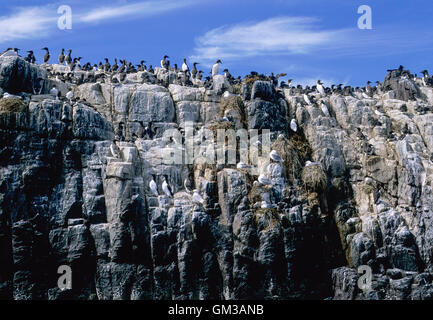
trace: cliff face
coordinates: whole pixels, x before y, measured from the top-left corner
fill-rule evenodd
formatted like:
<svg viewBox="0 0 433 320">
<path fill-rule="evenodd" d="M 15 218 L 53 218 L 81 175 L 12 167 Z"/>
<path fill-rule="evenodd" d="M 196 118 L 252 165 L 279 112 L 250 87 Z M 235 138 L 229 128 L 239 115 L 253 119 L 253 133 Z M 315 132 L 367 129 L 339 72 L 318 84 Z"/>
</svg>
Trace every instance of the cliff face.
<svg viewBox="0 0 433 320">
<path fill-rule="evenodd" d="M 107 80 L 75 85 L 56 80 L 52 75 L 66 67 L 31 65 L 17 57 L 0 58 L 0 91 L 20 95 L 22 99 L 0 98 L 0 298 L 5 299 L 246 299 L 260 298 L 283 299 L 327 298 L 342 299 L 425 299 L 433 297 L 433 209 L 432 204 L 433 156 L 433 89 L 403 77 L 388 77 L 383 85 L 383 92 L 372 95 L 310 94 L 317 102 L 308 105 L 298 90 L 275 88 L 270 82 L 251 81 L 235 88 L 221 76 L 214 77 L 212 88 L 178 86 L 176 73 L 163 70 L 127 74 L 122 84 Z M 163 162 L 165 148 L 173 142 L 163 135 L 169 129 L 184 129 L 188 121 L 193 121 L 196 128 L 270 129 L 272 146 L 284 159 L 284 163 L 270 162 L 266 153 L 260 157 L 257 171 L 236 168 L 236 164 L 167 164 Z M 57 286 L 59 265 L 72 267 L 72 289 L 61 291 Z M 358 266 L 369 266 L 373 273 L 371 287 L 363 291 L 358 288 Z M 70 86 L 80 101 L 58 100 L 47 93 L 54 83 L 64 96 Z M 184 179 L 189 176 L 204 199 L 204 204 L 195 203 L 184 187 Z M 252 182 L 263 172 L 273 183 L 269 187 Z M 174 194 L 171 199 L 161 191 L 165 174 Z M 160 195 L 156 197 L 148 187 L 154 174 Z M 122 156 L 112 156 L 110 146 L 115 137 Z M 42 93 L 36 96 L 32 92 L 38 77 L 42 78 Z M 150 121 L 156 129 L 151 140 L 144 128 Z M 289 128 L 290 119 L 297 119 L 298 130 L 295 134 Z M 272 208 L 259 208 L 262 200 L 274 204 Z M 227 91 L 241 93 L 237 95 L 222 94 Z M 232 121 L 220 120 L 224 115 Z"/>
</svg>

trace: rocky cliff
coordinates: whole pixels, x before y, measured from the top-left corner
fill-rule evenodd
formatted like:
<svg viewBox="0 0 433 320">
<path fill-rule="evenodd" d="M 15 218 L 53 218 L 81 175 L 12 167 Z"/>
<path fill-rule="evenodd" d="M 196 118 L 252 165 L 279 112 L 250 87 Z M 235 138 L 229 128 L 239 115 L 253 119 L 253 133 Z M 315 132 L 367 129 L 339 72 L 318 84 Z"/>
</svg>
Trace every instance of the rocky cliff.
<svg viewBox="0 0 433 320">
<path fill-rule="evenodd" d="M 113 75 L 80 82 L 92 72 L 76 71 L 66 80 L 58 77 L 68 72 L 65 66 L 30 64 L 17 57 L 0 58 L 0 93 L 15 94 L 0 100 L 0 299 L 431 299 L 433 295 L 433 209 L 432 205 L 433 157 L 433 89 L 418 80 L 396 74 L 387 76 L 380 90 L 370 94 L 329 90 L 324 94 L 287 87 L 280 88 L 252 76 L 236 86 L 219 74 L 207 88 L 200 83 L 189 86 L 180 85 L 175 72 L 162 69 L 129 73 L 118 82 Z M 237 166 L 240 156 L 236 148 L 236 163 L 165 163 L 163 154 L 174 142 L 163 133 L 176 128 L 184 136 L 187 122 L 193 122 L 195 133 L 203 129 L 269 129 L 272 147 L 285 162 L 271 161 L 267 152 L 261 152 L 256 170 Z M 57 284 L 61 264 L 72 268 L 72 289 L 60 290 Z M 364 287 L 358 285 L 360 265 L 372 269 L 371 285 Z M 202 203 L 193 200 L 191 192 L 184 187 L 184 180 L 189 177 L 203 199 Z M 48 93 L 54 84 L 63 96 L 72 87 L 74 99 L 56 98 Z M 164 174 L 173 193 L 172 198 L 163 193 Z M 153 174 L 157 185 L 158 197 L 148 187 Z M 264 185 L 255 180 L 261 173 L 272 182 Z M 114 139 L 119 151 L 117 156 L 110 151 Z M 291 119 L 296 119 L 298 131 L 290 130 Z M 35 92 L 36 83 L 41 83 L 41 92 Z M 194 139 L 193 144 L 199 146 L 203 139 Z"/>
</svg>

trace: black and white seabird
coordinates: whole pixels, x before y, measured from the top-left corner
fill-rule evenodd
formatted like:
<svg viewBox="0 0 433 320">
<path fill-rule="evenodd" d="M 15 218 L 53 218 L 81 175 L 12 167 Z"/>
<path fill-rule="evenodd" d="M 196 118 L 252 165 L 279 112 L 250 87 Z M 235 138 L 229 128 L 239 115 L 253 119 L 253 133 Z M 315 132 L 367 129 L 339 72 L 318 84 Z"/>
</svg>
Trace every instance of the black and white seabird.
<svg viewBox="0 0 433 320">
<path fill-rule="evenodd" d="M 155 175 L 152 175 L 152 178 L 150 182 L 149 183 L 149 187 L 153 194 L 153 195 L 158 196 L 159 196 L 159 195 L 156 182 L 155 181 Z"/>
<path fill-rule="evenodd" d="M 46 51 L 46 52 L 43 58 L 44 63 L 47 64 L 49 62 L 50 56 L 49 49 L 46 47 L 45 47 L 41 49 Z"/>
<path fill-rule="evenodd" d="M 61 50 L 60 56 L 59 54 L 58 60 L 59 64 L 63 64 L 65 60 L 64 49 L 63 47 Z"/>
<path fill-rule="evenodd" d="M 323 84 L 320 79 L 316 81 L 318 82 L 317 83 L 316 88 L 318 92 L 319 92 L 321 96 L 325 96 L 326 95 L 325 92 L 323 85 Z"/>
<path fill-rule="evenodd" d="M 166 59 L 170 57 L 166 55 L 165 55 L 161 61 L 161 66 L 163 69 L 167 69 L 168 71 L 169 65 L 169 61 Z"/>
<path fill-rule="evenodd" d="M 169 184 L 168 183 L 168 176 L 166 175 L 164 175 L 164 180 L 162 184 L 162 188 L 164 193 L 165 193 L 166 196 L 171 197 L 173 196 L 173 194 Z"/>
<path fill-rule="evenodd" d="M 104 58 L 105 62 L 103 69 L 104 69 L 104 72 L 109 72 L 111 68 L 111 66 L 109 62 L 108 58 Z"/>
<path fill-rule="evenodd" d="M 216 75 L 218 75 L 219 71 L 219 64 L 222 64 L 221 60 L 218 59 L 214 65 L 212 67 L 212 77 Z"/>
<path fill-rule="evenodd" d="M 119 147 L 117 146 L 116 141 L 117 140 L 113 140 L 110 146 L 110 150 L 111 154 L 113 157 L 118 159 L 121 158 L 121 151 Z"/>
<path fill-rule="evenodd" d="M 67 65 L 70 65 L 72 62 L 73 61 L 71 55 L 72 51 L 73 50 L 69 49 L 67 55 L 65 56 L 65 60 L 64 60 Z"/>
<path fill-rule="evenodd" d="M 198 72 L 196 66 L 200 63 L 194 62 L 193 64 L 193 68 L 191 72 L 192 78 L 195 79 L 196 77 Z"/>
<path fill-rule="evenodd" d="M 193 182 L 189 174 L 185 179 L 184 182 L 184 187 L 187 192 L 190 193 L 192 192 L 193 184 Z"/>
<path fill-rule="evenodd" d="M 182 71 L 185 73 L 189 72 L 189 68 L 186 61 L 186 57 L 185 59 L 184 57 L 182 67 Z"/>
</svg>

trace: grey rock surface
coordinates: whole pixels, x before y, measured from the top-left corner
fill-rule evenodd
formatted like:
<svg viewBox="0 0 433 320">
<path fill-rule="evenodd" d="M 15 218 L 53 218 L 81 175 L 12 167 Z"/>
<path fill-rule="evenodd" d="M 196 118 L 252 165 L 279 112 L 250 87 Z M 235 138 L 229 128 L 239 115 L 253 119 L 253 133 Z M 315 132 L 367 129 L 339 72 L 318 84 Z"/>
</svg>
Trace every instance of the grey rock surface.
<svg viewBox="0 0 433 320">
<path fill-rule="evenodd" d="M 183 86 L 174 72 L 157 68 L 155 74 L 146 72 L 128 74 L 125 82 L 63 83 L 64 88 L 72 87 L 79 100 L 71 101 L 33 92 L 37 77 L 41 77 L 47 88 L 56 81 L 45 67 L 29 64 L 19 58 L 0 59 L 0 87 L 2 91 L 22 95 L 17 108 L 11 108 L 4 97 L 0 102 L 0 299 L 227 299 L 433 299 L 433 203 L 432 192 L 433 170 L 433 89 L 407 78 L 387 77 L 381 92 L 368 97 L 334 92 L 321 97 L 313 92 L 308 93 L 328 106 L 329 114 L 324 114 L 318 103 L 308 105 L 297 90 L 276 88 L 271 82 L 259 80 L 250 85 L 241 84 L 238 97 L 243 103 L 227 107 L 221 96 L 227 91 L 234 96 L 235 88 L 222 76 L 214 77 L 213 87 Z M 185 129 L 187 121 L 193 121 L 196 133 L 203 128 L 271 129 L 272 145 L 286 161 L 280 164 L 270 161 L 266 153 L 259 158 L 257 170 L 237 168 L 236 164 L 198 163 L 164 163 L 164 150 L 185 150 L 163 135 L 169 129 Z M 57 267 L 69 265 L 74 275 L 71 289 L 62 291 L 57 286 Z M 366 266 L 372 270 L 372 281 L 368 288 L 360 288 L 358 268 Z M 188 177 L 204 200 L 197 202 L 183 184 Z M 264 185 L 256 181 L 259 174 L 267 175 L 273 185 Z M 172 191 L 172 197 L 163 193 L 164 174 Z M 295 133 L 289 130 L 290 119 L 297 119 L 299 130 Z M 159 196 L 148 187 L 153 174 Z M 113 139 L 117 139 L 118 156 L 110 151 Z M 194 146 L 204 145 L 202 139 L 193 139 Z M 145 131 L 151 121 L 152 134 Z M 305 166 L 307 161 L 315 162 L 312 167 Z M 262 201 L 272 205 L 262 209 Z M 224 116 L 233 120 L 220 120 Z"/>
</svg>

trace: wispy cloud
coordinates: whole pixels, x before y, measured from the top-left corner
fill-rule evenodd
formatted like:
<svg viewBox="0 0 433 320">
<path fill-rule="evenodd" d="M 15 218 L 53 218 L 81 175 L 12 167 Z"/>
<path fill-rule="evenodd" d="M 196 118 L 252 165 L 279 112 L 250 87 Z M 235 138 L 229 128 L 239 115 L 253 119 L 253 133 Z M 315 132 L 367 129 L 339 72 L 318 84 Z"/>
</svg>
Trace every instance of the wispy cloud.
<svg viewBox="0 0 433 320">
<path fill-rule="evenodd" d="M 197 59 L 212 60 L 216 58 L 227 59 L 232 59 L 250 56 L 268 55 L 277 54 L 284 55 L 309 53 L 313 48 L 325 45 L 336 40 L 344 37 L 346 30 L 320 30 L 316 25 L 317 19 L 309 17 L 277 17 L 254 23 L 243 23 L 232 26 L 224 26 L 211 30 L 196 40 L 197 44 L 193 58 Z"/>
<path fill-rule="evenodd" d="M 42 37 L 48 35 L 52 24 L 55 28 L 57 17 L 52 13 L 54 12 L 47 7 L 29 7 L 25 8 L 16 8 L 13 13 L 7 16 L 0 16 L 0 43 L 9 41 L 39 37 Z"/>
<path fill-rule="evenodd" d="M 53 3 L 42 6 L 22 7 L 14 8 L 10 14 L 6 16 L 0 16 L 0 43 L 11 41 L 48 37 L 57 29 L 57 21 L 60 16 L 57 12 L 58 4 Z M 183 8 L 192 5 L 201 3 L 199 0 L 152 0 L 150 1 L 138 1 L 131 3 L 100 7 L 95 7 L 85 12 L 79 9 L 83 6 L 78 7 L 72 6 L 73 22 L 74 28 L 90 23 L 101 22 L 107 23 L 113 20 L 121 18 L 133 19 L 137 17 L 150 16 L 156 15 Z"/>
<path fill-rule="evenodd" d="M 185 7 L 186 7 L 199 2 L 196 0 L 165 0 L 161 1 L 152 1 L 140 2 L 117 6 L 102 7 L 96 8 L 88 13 L 81 16 L 79 21 L 86 22 L 98 22 L 103 20 L 120 18 L 124 17 L 141 16 L 150 16 Z"/>
</svg>

